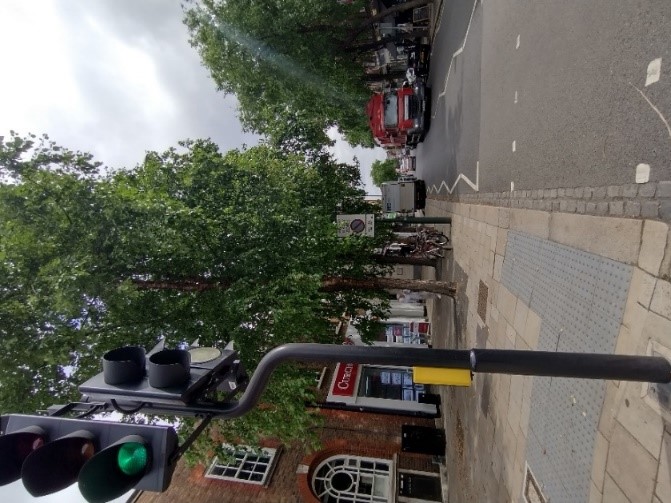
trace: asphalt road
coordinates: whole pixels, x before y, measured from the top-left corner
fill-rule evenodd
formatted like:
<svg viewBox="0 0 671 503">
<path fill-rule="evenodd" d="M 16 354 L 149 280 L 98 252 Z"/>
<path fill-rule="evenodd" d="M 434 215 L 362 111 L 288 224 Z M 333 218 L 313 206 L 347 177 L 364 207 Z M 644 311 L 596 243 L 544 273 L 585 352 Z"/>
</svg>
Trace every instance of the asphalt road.
<svg viewBox="0 0 671 503">
<path fill-rule="evenodd" d="M 425 141 L 417 150 L 418 173 L 438 194 L 474 192 L 499 192 L 510 190 L 513 181 L 515 190 L 633 184 L 638 164 L 649 164 L 651 181 L 671 180 L 671 0 L 626 1 L 588 0 L 499 0 L 493 1 L 445 0 L 433 44 L 429 82 L 432 88 L 432 123 Z M 654 61 L 662 58 L 657 82 Z M 649 64 L 654 77 L 648 78 Z"/>
</svg>

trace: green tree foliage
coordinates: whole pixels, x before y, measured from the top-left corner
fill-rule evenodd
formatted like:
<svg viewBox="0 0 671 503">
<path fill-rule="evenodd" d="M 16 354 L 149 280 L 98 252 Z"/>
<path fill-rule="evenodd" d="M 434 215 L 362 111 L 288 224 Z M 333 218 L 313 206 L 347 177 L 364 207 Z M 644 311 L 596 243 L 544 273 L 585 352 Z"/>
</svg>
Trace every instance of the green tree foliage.
<svg viewBox="0 0 671 503">
<path fill-rule="evenodd" d="M 222 154 L 210 141 L 191 141 L 162 153 L 150 152 L 136 169 L 109 174 L 88 155 L 63 149 L 44 138 L 11 136 L 0 143 L 0 411 L 29 412 L 58 400 L 77 399 L 76 385 L 100 370 L 99 358 L 107 350 L 129 343 L 150 347 L 162 336 L 170 346 L 199 339 L 203 346 L 233 340 L 250 370 L 270 348 L 286 342 L 338 342 L 327 318 L 364 309 L 381 316 L 381 308 L 370 305 L 364 290 L 323 291 L 322 276 L 375 277 L 386 270 L 368 260 L 377 240 L 336 238 L 335 210 L 354 213 L 366 211 L 357 167 L 337 163 L 325 154 L 313 153 L 310 159 L 266 145 Z M 304 406 L 309 379 L 302 370 L 292 367 L 281 369 L 264 398 L 266 414 L 254 413 L 226 427 L 241 438 L 270 433 L 286 439 L 307 439 L 312 420 Z M 270 421 L 269 417 L 286 417 L 286 421 Z"/>
<path fill-rule="evenodd" d="M 361 11 L 366 2 L 357 0 L 348 5 L 322 0 L 205 0 L 189 6 L 184 20 L 191 33 L 191 40 L 220 90 L 235 94 L 240 104 L 240 119 L 245 127 L 270 137 L 273 142 L 281 144 L 286 140 L 304 139 L 311 145 L 328 143 L 323 131 L 336 125 L 351 144 L 373 146 L 364 110 L 370 94 L 364 84 L 364 74 L 358 51 L 347 51 L 344 46 L 353 28 L 361 25 Z M 301 134 L 287 135 L 288 130 L 298 130 Z"/>
<path fill-rule="evenodd" d="M 398 160 L 394 159 L 388 159 L 384 160 L 376 160 L 372 163 L 371 170 L 371 177 L 374 184 L 379 187 L 385 182 L 395 180 L 399 177 L 396 170 L 398 167 Z"/>
</svg>

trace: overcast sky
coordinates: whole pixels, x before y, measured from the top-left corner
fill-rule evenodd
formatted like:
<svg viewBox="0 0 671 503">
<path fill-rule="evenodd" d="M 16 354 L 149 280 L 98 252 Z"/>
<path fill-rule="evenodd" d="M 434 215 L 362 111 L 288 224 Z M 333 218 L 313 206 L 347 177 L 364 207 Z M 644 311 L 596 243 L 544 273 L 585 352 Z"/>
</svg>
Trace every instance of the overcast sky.
<svg viewBox="0 0 671 503">
<path fill-rule="evenodd" d="M 217 93 L 208 73 L 201 65 L 196 51 L 189 46 L 187 31 L 181 22 L 182 14 L 178 0 L 100 0 L 96 1 L 62 0 L 0 0 L 0 45 L 2 49 L 0 85 L 0 135 L 12 129 L 21 133 L 46 133 L 63 146 L 93 153 L 97 159 L 114 168 L 132 167 L 141 161 L 146 150 L 163 150 L 186 138 L 211 137 L 223 150 L 254 144 L 259 140 L 255 135 L 243 133 L 236 118 L 234 97 Z M 338 141 L 332 152 L 341 160 L 350 160 L 355 154 L 361 162 L 367 192 L 380 193 L 370 182 L 369 167 L 375 158 L 384 159 L 382 149 L 352 149 L 346 142 Z M 19 482 L 0 489 L 0 500 L 20 503 L 32 500 Z M 43 502 L 74 502 L 82 500 L 75 486 L 68 491 L 39 500 Z"/>
<path fill-rule="evenodd" d="M 0 85 L 0 135 L 12 128 L 20 133 L 47 133 L 57 142 L 67 147 L 91 152 L 104 164 L 117 168 L 133 166 L 142 160 L 145 150 L 162 150 L 185 138 L 211 137 L 223 150 L 255 144 L 259 137 L 242 131 L 237 119 L 235 98 L 217 92 L 207 70 L 201 66 L 197 52 L 188 45 L 188 33 L 181 21 L 182 11 L 178 0 L 100 0 L 93 2 L 73 0 L 47 0 L 39 1 L 1 0 L 0 5 L 0 42 L 3 52 Z M 332 151 L 340 160 L 350 160 L 354 154 L 360 159 L 368 192 L 380 193 L 370 182 L 368 171 L 374 158 L 384 159 L 382 149 L 353 149 L 345 142 L 339 140 Z"/>
</svg>

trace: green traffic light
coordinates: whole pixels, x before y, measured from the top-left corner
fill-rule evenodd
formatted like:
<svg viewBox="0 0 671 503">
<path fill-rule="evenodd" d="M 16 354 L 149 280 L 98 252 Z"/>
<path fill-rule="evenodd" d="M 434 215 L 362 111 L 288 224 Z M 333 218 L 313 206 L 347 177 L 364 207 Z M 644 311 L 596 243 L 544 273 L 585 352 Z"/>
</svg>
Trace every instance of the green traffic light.
<svg viewBox="0 0 671 503">
<path fill-rule="evenodd" d="M 125 474 L 131 476 L 138 474 L 144 471 L 148 463 L 148 452 L 146 447 L 144 444 L 137 442 L 130 442 L 122 445 L 119 449 L 117 456 L 117 467 Z"/>
</svg>

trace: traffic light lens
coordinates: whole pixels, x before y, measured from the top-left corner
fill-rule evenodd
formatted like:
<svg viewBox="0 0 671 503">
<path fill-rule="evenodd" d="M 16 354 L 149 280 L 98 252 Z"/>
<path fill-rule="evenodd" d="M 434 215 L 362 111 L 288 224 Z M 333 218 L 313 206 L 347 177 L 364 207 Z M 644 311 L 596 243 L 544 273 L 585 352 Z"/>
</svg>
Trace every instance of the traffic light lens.
<svg viewBox="0 0 671 503">
<path fill-rule="evenodd" d="M 117 465 L 122 472 L 127 475 L 135 475 L 145 470 L 148 463 L 148 452 L 146 446 L 138 442 L 130 442 L 121 446 L 118 452 L 117 459 Z"/>
</svg>

